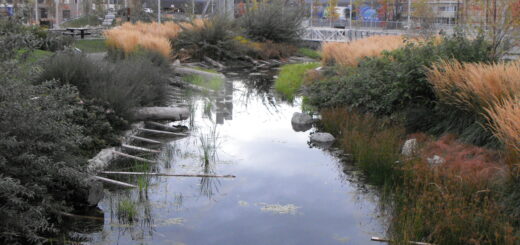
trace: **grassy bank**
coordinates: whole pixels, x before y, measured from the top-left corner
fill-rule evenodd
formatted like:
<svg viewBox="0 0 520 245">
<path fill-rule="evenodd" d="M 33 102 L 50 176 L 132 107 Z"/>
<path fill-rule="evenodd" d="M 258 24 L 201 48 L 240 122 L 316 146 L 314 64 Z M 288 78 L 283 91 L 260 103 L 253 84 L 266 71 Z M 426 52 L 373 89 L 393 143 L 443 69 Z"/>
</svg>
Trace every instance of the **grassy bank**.
<svg viewBox="0 0 520 245">
<path fill-rule="evenodd" d="M 364 174 L 369 182 L 381 187 L 387 198 L 382 205 L 390 215 L 389 237 L 398 244 L 407 244 L 410 240 L 437 244 L 517 244 L 519 228 L 518 190 L 512 186 L 517 186 L 519 154 L 518 139 L 520 125 L 516 117 L 520 84 L 518 63 L 498 63 L 490 54 L 490 45 L 481 37 L 469 40 L 464 35 L 458 34 L 452 37 L 405 44 L 383 53 L 379 46 L 373 49 L 364 39 L 366 55 L 357 55 L 359 50 L 353 51 L 346 47 L 325 47 L 329 50 L 324 52 L 324 71 L 318 76 L 311 76 L 315 81 L 307 84 L 306 92 L 310 103 L 322 109 L 322 128 L 337 135 L 339 142 L 346 152 L 353 154 L 355 163 Z M 405 156 L 400 153 L 404 140 L 413 138 L 418 143 L 413 155 Z"/>
<path fill-rule="evenodd" d="M 79 49 L 83 52 L 88 53 L 107 52 L 107 48 L 106 41 L 103 39 L 94 39 L 92 40 L 77 40 L 74 42 L 74 46 Z"/>
<path fill-rule="evenodd" d="M 304 78 L 306 72 L 312 69 L 319 67 L 319 63 L 308 63 L 304 64 L 290 64 L 282 66 L 278 77 L 275 82 L 275 89 L 279 92 L 283 94 L 286 98 L 290 100 L 294 99 L 295 93 L 301 88 Z"/>
</svg>

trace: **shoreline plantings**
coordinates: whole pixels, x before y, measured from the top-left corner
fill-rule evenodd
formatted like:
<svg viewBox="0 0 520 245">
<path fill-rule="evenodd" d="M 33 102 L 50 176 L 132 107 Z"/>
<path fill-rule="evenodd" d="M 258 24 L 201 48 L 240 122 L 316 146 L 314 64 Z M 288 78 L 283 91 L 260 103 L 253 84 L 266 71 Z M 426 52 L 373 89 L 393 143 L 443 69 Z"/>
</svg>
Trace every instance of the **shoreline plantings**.
<svg viewBox="0 0 520 245">
<path fill-rule="evenodd" d="M 419 43 L 409 43 L 392 51 L 387 51 L 375 56 L 357 59 L 357 63 L 340 66 L 333 62 L 324 64 L 337 65 L 324 67 L 319 76 L 312 76 L 315 80 L 304 87 L 311 104 L 322 108 L 322 128 L 337 135 L 341 146 L 347 153 L 352 153 L 355 163 L 365 174 L 370 182 L 380 186 L 386 197 L 385 210 L 390 211 L 388 236 L 398 244 L 404 244 L 410 241 L 419 241 L 437 244 L 517 244 L 519 231 L 518 208 L 518 166 L 520 153 L 518 147 L 520 127 L 517 116 L 520 79 L 518 62 L 498 63 L 490 53 L 490 45 L 481 37 L 472 40 L 466 39 L 461 33 L 441 40 L 426 40 Z M 411 137 L 417 141 L 414 154 L 406 156 L 400 154 L 402 143 Z M 431 135 L 417 134 L 409 133 L 424 132 Z"/>
<path fill-rule="evenodd" d="M 367 57 L 374 57 L 381 56 L 383 51 L 391 51 L 397 49 L 406 45 L 405 40 L 403 36 L 372 36 L 370 37 L 350 42 L 342 43 L 337 42 L 323 43 L 322 48 L 322 61 L 323 65 L 357 66 L 360 59 Z"/>
<path fill-rule="evenodd" d="M 288 100 L 293 100 L 296 92 L 299 90 L 302 85 L 306 72 L 319 66 L 319 63 L 315 62 L 314 63 L 290 64 L 282 66 L 280 72 L 279 77 L 275 81 L 275 89 L 279 92 L 283 94 Z"/>
</svg>

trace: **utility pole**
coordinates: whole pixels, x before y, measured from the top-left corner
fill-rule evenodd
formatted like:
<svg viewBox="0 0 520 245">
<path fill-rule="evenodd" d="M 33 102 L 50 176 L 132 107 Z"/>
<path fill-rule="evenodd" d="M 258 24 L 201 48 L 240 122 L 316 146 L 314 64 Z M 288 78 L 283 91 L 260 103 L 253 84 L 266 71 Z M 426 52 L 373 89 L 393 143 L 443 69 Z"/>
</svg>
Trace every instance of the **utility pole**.
<svg viewBox="0 0 520 245">
<path fill-rule="evenodd" d="M 411 0 L 408 0 L 408 15 L 407 19 L 408 25 L 408 30 L 412 29 L 411 28 Z"/>
<path fill-rule="evenodd" d="M 59 28 L 59 0 L 55 0 L 55 25 L 54 29 Z"/>
<path fill-rule="evenodd" d="M 349 0 L 349 29 L 352 30 L 352 13 L 353 9 L 352 0 Z"/>
<path fill-rule="evenodd" d="M 38 9 L 38 0 L 35 0 L 35 24 L 38 25 L 39 25 Z"/>
<path fill-rule="evenodd" d="M 157 0 L 158 2 L 158 23 L 161 24 L 161 0 Z"/>
</svg>

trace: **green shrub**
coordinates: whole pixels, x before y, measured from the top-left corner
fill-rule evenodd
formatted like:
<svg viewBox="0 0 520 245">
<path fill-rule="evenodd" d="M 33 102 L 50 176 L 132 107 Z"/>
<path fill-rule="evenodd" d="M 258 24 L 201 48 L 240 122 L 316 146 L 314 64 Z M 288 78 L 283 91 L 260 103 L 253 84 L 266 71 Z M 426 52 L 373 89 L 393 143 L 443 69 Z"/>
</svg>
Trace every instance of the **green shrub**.
<svg viewBox="0 0 520 245">
<path fill-rule="evenodd" d="M 313 59 L 317 59 L 317 60 L 321 59 L 321 54 L 317 51 L 312 49 L 306 48 L 302 48 L 298 49 L 298 55 L 311 58 Z"/>
<path fill-rule="evenodd" d="M 445 38 L 440 44 L 436 44 L 432 41 L 421 44 L 409 44 L 403 48 L 393 51 L 384 53 L 382 57 L 363 59 L 357 67 L 350 68 L 332 67 L 325 70 L 325 80 L 312 83 L 306 90 L 311 103 L 320 107 L 349 106 L 361 111 L 372 113 L 379 116 L 397 116 L 406 118 L 406 126 L 409 131 L 425 131 L 438 136 L 448 132 L 458 134 L 467 142 L 481 145 L 489 143 L 492 137 L 491 132 L 483 129 L 476 115 L 450 109 L 438 102 L 431 85 L 426 78 L 427 69 L 440 60 L 449 59 L 455 59 L 464 62 L 493 62 L 489 55 L 489 44 L 481 37 L 470 40 L 466 38 L 461 33 L 452 37 Z"/>
<path fill-rule="evenodd" d="M 227 59 L 236 59 L 243 51 L 242 45 L 234 38 L 238 30 L 235 22 L 224 16 L 218 16 L 218 15 L 204 21 L 202 25 L 186 28 L 174 39 L 172 40 L 173 46 L 178 52 L 196 59 L 201 59 L 205 56 L 218 60 Z M 180 51 L 184 49 L 184 53 Z"/>
<path fill-rule="evenodd" d="M 73 123 L 71 119 L 75 111 L 81 109 L 77 103 L 77 92 L 70 86 L 56 87 L 56 83 L 46 83 L 37 86 L 33 86 L 24 81 L 1 78 L 0 95 L 0 154 L 0 204 L 2 202 L 0 226 L 0 244 L 18 244 L 35 243 L 44 240 L 41 236 L 45 233 L 49 234 L 56 231 L 55 223 L 57 219 L 51 219 L 58 211 L 69 211 L 73 204 L 86 202 L 85 164 L 86 160 L 80 157 L 78 145 L 84 141 L 81 131 L 81 127 Z"/>
<path fill-rule="evenodd" d="M 39 82 L 55 79 L 59 81 L 63 84 L 71 84 L 77 87 L 82 97 L 89 99 L 94 99 L 108 103 L 109 107 L 115 111 L 117 115 L 121 116 L 127 119 L 131 119 L 132 110 L 139 106 L 157 105 L 163 103 L 166 96 L 167 79 L 162 68 L 157 66 L 146 57 L 140 56 L 136 56 L 113 63 L 104 63 L 96 64 L 81 54 L 60 53 L 55 56 L 47 63 L 43 66 L 43 71 L 38 80 Z"/>
<path fill-rule="evenodd" d="M 290 100 L 294 99 L 294 95 L 296 91 L 300 89 L 305 74 L 308 70 L 316 68 L 321 64 L 317 63 L 305 63 L 303 64 L 290 64 L 282 66 L 278 77 L 275 82 L 275 89 L 279 92 L 281 92 L 284 96 Z"/>
<path fill-rule="evenodd" d="M 247 37 L 255 41 L 266 42 L 264 41 L 281 42 L 293 42 L 298 40 L 302 31 L 302 26 L 301 24 L 304 17 L 304 11 L 302 6 L 298 5 L 289 5 L 284 2 L 279 0 L 268 2 L 262 2 L 250 7 L 244 15 L 239 20 L 244 30 Z"/>
</svg>

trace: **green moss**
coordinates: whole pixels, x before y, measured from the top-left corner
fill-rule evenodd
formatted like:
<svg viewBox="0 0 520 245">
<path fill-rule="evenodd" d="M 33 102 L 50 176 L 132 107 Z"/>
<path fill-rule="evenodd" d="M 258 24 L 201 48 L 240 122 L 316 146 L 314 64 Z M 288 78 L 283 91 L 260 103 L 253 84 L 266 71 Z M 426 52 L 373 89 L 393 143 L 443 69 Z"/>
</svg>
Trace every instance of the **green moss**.
<svg viewBox="0 0 520 245">
<path fill-rule="evenodd" d="M 321 59 L 321 54 L 317 51 L 312 49 L 306 48 L 300 48 L 297 53 L 302 56 L 303 56 L 315 59 Z"/>
<path fill-rule="evenodd" d="M 291 64 L 282 66 L 279 76 L 276 80 L 275 85 L 275 89 L 280 92 L 290 100 L 294 99 L 294 95 L 297 90 L 301 87 L 304 76 L 306 71 L 317 68 L 320 64 L 316 62 L 311 63 L 297 64 Z"/>
<path fill-rule="evenodd" d="M 223 85 L 223 80 L 218 78 L 214 78 L 210 80 L 208 80 L 201 76 L 197 75 L 189 75 L 182 78 L 186 81 L 186 82 L 206 88 L 213 90 L 219 90 Z"/>
<path fill-rule="evenodd" d="M 74 44 L 75 47 L 78 48 L 84 52 L 89 53 L 104 52 L 108 51 L 104 39 L 94 39 L 92 40 L 76 40 Z"/>
</svg>

